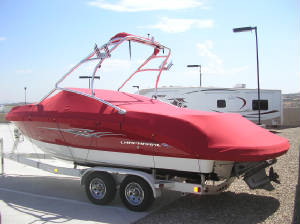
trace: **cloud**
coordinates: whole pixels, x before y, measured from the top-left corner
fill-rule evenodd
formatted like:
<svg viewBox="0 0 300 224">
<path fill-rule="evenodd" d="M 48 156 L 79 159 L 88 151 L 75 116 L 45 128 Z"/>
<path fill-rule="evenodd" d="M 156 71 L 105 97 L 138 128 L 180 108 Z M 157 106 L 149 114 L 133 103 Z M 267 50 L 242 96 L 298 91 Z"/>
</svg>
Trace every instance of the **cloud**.
<svg viewBox="0 0 300 224">
<path fill-rule="evenodd" d="M 231 75 L 239 73 L 244 71 L 248 69 L 248 66 L 243 66 L 235 68 L 225 68 L 223 61 L 223 60 L 212 51 L 213 47 L 213 43 L 211 40 L 207 40 L 203 43 L 199 43 L 196 45 L 199 55 L 204 59 L 200 61 L 202 61 L 205 63 L 202 70 L 207 74 L 227 75 Z M 189 72 L 189 73 L 193 73 L 196 71 L 191 71 L 193 72 Z"/>
<path fill-rule="evenodd" d="M 106 10 L 110 10 L 120 12 L 137 12 L 144 11 L 165 10 L 169 10 L 167 11 L 194 8 L 204 6 L 203 2 L 202 2 L 198 0 L 120 0 L 114 3 L 109 2 L 105 0 L 94 0 L 87 3 L 91 6 L 93 6 L 101 8 Z"/>
<path fill-rule="evenodd" d="M 27 74 L 31 74 L 32 72 L 32 70 L 30 69 L 18 69 L 20 70 L 16 70 L 16 74 L 27 75 Z"/>
<path fill-rule="evenodd" d="M 5 41 L 6 39 L 6 37 L 4 37 L 0 36 L 0 41 Z"/>
<path fill-rule="evenodd" d="M 206 28 L 212 28 L 213 26 L 213 20 L 208 20 L 210 19 L 205 20 L 195 19 L 173 19 L 166 17 L 162 17 L 160 22 L 154 25 L 143 26 L 137 27 L 139 28 L 158 29 L 159 29 L 164 32 L 173 33 L 177 33 L 184 32 L 194 27 L 199 29 Z"/>
<path fill-rule="evenodd" d="M 209 58 L 212 61 L 216 64 L 220 64 L 219 65 L 223 64 L 223 62 L 218 56 L 214 54 L 211 50 L 213 47 L 213 42 L 211 40 L 207 40 L 203 43 L 198 43 L 196 46 L 199 51 L 200 56 Z"/>
</svg>

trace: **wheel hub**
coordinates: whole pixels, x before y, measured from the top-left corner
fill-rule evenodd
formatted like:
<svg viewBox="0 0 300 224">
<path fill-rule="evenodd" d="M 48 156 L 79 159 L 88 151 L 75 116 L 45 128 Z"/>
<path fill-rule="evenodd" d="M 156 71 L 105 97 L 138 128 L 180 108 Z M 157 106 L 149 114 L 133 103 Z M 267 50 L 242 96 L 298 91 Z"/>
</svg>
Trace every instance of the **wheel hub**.
<svg viewBox="0 0 300 224">
<path fill-rule="evenodd" d="M 132 182 L 127 185 L 125 189 L 125 196 L 128 202 L 131 204 L 135 206 L 139 205 L 143 202 L 144 198 L 144 192 L 142 188 L 138 183 Z"/>
<path fill-rule="evenodd" d="M 90 192 L 92 196 L 96 199 L 100 199 L 104 198 L 104 197 L 106 193 L 106 187 L 103 181 L 99 178 L 94 178 L 90 183 Z"/>
</svg>

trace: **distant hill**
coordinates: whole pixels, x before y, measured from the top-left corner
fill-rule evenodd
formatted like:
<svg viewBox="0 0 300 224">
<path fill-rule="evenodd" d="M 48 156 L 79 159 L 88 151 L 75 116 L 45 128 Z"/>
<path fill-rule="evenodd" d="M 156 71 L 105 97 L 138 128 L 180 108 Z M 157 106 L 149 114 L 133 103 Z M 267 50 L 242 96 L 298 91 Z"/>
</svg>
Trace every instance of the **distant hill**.
<svg viewBox="0 0 300 224">
<path fill-rule="evenodd" d="M 20 102 L 18 103 L 13 103 L 1 104 L 0 107 L 1 105 L 0 109 L 0 113 L 8 113 L 11 109 L 12 108 L 16 106 L 24 105 L 24 102 Z M 29 104 L 31 103 L 26 103 Z"/>
<path fill-rule="evenodd" d="M 17 103 L 10 103 L 4 104 L 2 105 L 9 106 L 15 106 L 24 105 L 24 102 L 21 102 Z M 31 103 L 26 103 L 29 104 Z"/>
<path fill-rule="evenodd" d="M 295 93 L 291 94 L 282 94 L 282 97 L 285 109 L 286 108 L 299 108 L 300 106 L 300 93 Z"/>
</svg>

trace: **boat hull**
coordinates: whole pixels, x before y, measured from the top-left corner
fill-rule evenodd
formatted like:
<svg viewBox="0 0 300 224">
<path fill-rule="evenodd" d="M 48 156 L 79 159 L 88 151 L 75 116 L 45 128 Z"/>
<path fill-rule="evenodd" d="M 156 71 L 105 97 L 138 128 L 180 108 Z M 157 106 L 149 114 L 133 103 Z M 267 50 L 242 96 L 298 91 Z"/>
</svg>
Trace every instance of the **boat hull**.
<svg viewBox="0 0 300 224">
<path fill-rule="evenodd" d="M 133 168 L 162 169 L 167 169 L 181 171 L 203 173 L 211 173 L 213 170 L 214 160 L 206 160 L 186 158 L 167 157 L 151 155 L 146 155 L 134 153 L 127 153 L 108 151 L 102 150 L 86 149 L 68 146 L 53 144 L 31 139 L 32 143 L 42 149 L 43 151 L 63 160 L 67 160 L 81 164 L 90 164 L 100 165 L 129 167 Z"/>
</svg>

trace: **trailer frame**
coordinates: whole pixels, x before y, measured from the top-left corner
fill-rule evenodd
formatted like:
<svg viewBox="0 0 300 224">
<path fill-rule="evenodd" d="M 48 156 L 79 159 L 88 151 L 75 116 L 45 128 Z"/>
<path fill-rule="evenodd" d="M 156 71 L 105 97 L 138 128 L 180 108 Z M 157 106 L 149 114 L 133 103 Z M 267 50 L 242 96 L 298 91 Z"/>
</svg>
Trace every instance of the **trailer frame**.
<svg viewBox="0 0 300 224">
<path fill-rule="evenodd" d="M 0 138 L 0 147 L 1 175 L 5 175 L 4 169 L 5 163 L 4 158 L 14 161 L 18 163 L 39 169 L 57 175 L 65 175 L 80 178 L 80 183 L 83 187 L 87 185 L 91 175 L 97 173 L 104 173 L 110 175 L 113 179 L 115 183 L 116 189 L 119 189 L 123 182 L 129 177 L 138 179 L 139 178 L 146 182 L 151 189 L 151 197 L 155 199 L 161 196 L 163 189 L 180 192 L 183 194 L 188 194 L 190 193 L 198 195 L 211 195 L 220 193 L 229 187 L 232 182 L 234 181 L 235 177 L 231 177 L 227 179 L 219 185 L 207 185 L 205 182 L 205 175 L 201 173 L 201 183 L 188 183 L 185 181 L 176 181 L 168 179 L 156 179 L 155 169 L 152 170 L 152 174 L 138 170 L 113 167 L 98 166 L 83 168 L 78 168 L 76 163 L 74 163 L 74 168 L 51 165 L 40 161 L 41 160 L 46 160 L 53 157 L 51 155 L 39 153 L 15 153 L 17 148 L 22 141 L 23 137 L 19 129 L 15 129 L 14 134 L 14 143 L 11 152 L 7 153 L 4 153 L 4 149 L 3 138 Z M 144 206 L 142 209 L 137 206 L 127 206 L 123 199 L 123 203 L 131 210 L 138 211 L 145 211 L 151 204 Z M 95 203 L 99 205 L 103 203 Z M 39 159 L 39 161 L 34 160 Z"/>
</svg>

